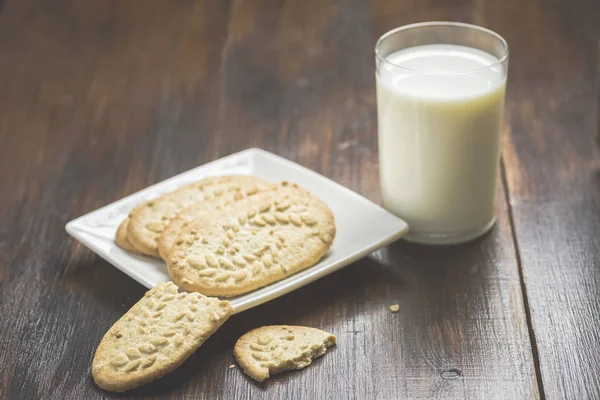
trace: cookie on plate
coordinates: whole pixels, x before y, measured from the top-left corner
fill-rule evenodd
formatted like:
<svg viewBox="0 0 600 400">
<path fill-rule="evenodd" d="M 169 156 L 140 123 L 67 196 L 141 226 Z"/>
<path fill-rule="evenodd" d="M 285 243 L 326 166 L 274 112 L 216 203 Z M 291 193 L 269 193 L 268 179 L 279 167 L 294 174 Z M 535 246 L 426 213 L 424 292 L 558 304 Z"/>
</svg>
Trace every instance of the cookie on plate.
<svg viewBox="0 0 600 400">
<path fill-rule="evenodd" d="M 220 204 L 227 204 L 270 188 L 272 185 L 259 178 L 251 176 L 234 175 L 208 178 L 186 186 L 140 205 L 130 214 L 126 233 L 127 240 L 134 249 L 140 253 L 159 258 L 158 244 L 160 236 L 173 218 L 184 209 L 203 202 L 209 203 L 214 207 Z"/>
<path fill-rule="evenodd" d="M 151 290 L 109 329 L 99 345 L 92 363 L 92 373 L 94 380 L 99 387 L 109 391 L 125 391 L 153 381 L 174 370 L 188 358 L 209 337 L 227 320 L 233 310 L 229 302 L 215 298 L 206 297 L 198 293 L 178 293 L 177 286 L 170 282 L 159 284 Z"/>
<path fill-rule="evenodd" d="M 129 224 L 129 218 L 126 218 L 119 226 L 116 233 L 115 242 L 121 249 L 125 250 L 130 252 L 137 253 L 137 252 L 129 242 L 126 237 L 128 222 Z"/>
<path fill-rule="evenodd" d="M 233 201 L 217 203 L 210 201 L 202 202 L 194 206 L 189 207 L 185 209 L 172 218 L 164 230 L 160 235 L 158 243 L 158 248 L 160 257 L 167 262 L 169 253 L 178 236 L 185 230 L 187 226 L 200 218 L 207 213 L 214 213 L 222 208 L 231 206 L 233 203 L 258 193 L 277 188 L 276 184 L 269 187 L 260 186 L 258 192 L 251 191 L 247 192 L 241 191 L 239 195 Z"/>
<path fill-rule="evenodd" d="M 140 254 L 131 244 L 127 239 L 127 232 L 129 221 L 130 220 L 129 216 L 135 213 L 142 208 L 146 207 L 146 202 L 138 204 L 121 223 L 118 228 L 115 237 L 115 243 L 121 248 L 129 252 Z"/>
<path fill-rule="evenodd" d="M 162 259 L 166 261 L 168 260 L 168 255 L 177 237 L 192 223 L 207 213 L 213 213 L 219 210 L 223 207 L 228 207 L 233 203 L 219 204 L 215 205 L 209 202 L 204 202 L 188 208 L 180 212 L 175 218 L 171 219 L 168 225 L 159 237 L 159 253 Z M 281 186 L 273 185 L 270 189 L 276 190 L 277 189 L 281 190 Z M 300 188 L 293 189 L 297 192 L 301 190 L 308 195 L 309 193 Z M 260 193 L 268 190 L 261 188 Z M 244 196 L 245 198 L 249 196 Z"/>
<path fill-rule="evenodd" d="M 288 370 L 301 369 L 311 364 L 313 359 L 323 355 L 329 347 L 335 344 L 336 340 L 335 336 L 324 331 L 310 327 L 278 325 L 257 328 L 241 336 L 236 343 L 234 349 L 234 355 L 238 363 L 247 375 L 260 382 L 264 381 L 272 374 L 276 374 Z"/>
<path fill-rule="evenodd" d="M 263 192 L 230 206 L 221 212 L 202 215 L 186 228 L 175 241 L 167 259 L 167 268 L 174 281 L 187 291 L 197 291 L 203 294 L 228 297 L 246 293 L 279 280 L 314 265 L 326 254 L 335 237 L 335 226 L 333 214 L 324 202 L 295 185 L 284 183 L 274 190 Z"/>
</svg>

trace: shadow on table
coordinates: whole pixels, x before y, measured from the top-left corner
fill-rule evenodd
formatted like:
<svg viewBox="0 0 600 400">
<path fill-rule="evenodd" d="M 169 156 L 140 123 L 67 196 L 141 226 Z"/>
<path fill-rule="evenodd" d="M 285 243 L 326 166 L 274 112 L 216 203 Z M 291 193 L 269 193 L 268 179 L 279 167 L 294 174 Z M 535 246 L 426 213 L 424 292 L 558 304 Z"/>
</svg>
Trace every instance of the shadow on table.
<svg viewBox="0 0 600 400">
<path fill-rule="evenodd" d="M 143 286 L 90 251 L 83 254 L 76 252 L 73 254 L 80 254 L 77 259 L 71 261 L 63 281 L 65 286 L 69 291 L 78 295 L 90 303 L 99 304 L 106 310 L 113 312 L 124 313 L 143 296 L 147 289 Z"/>
</svg>

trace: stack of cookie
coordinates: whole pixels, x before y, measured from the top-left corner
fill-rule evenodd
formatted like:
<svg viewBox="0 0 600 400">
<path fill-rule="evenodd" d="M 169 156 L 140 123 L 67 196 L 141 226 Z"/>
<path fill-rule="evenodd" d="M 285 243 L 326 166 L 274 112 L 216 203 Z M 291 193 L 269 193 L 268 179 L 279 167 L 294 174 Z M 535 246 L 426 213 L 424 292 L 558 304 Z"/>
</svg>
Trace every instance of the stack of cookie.
<svg viewBox="0 0 600 400">
<path fill-rule="evenodd" d="M 123 249 L 165 260 L 172 279 L 181 288 L 207 295 L 227 297 L 243 294 L 279 280 L 313 265 L 327 252 L 335 236 L 335 226 L 332 212 L 324 202 L 296 185 L 285 182 L 274 185 L 252 176 L 226 176 L 205 179 L 140 205 L 133 210 L 117 231 L 116 242 Z"/>
<path fill-rule="evenodd" d="M 162 283 L 153 288 L 109 330 L 98 347 L 92 365 L 92 374 L 97 384 L 106 390 L 123 391 L 148 383 L 175 369 L 229 318 L 234 309 L 228 301 L 206 296 L 229 297 L 246 293 L 279 280 L 313 265 L 328 251 L 335 237 L 335 226 L 332 212 L 324 202 L 296 185 L 285 182 L 272 184 L 251 176 L 226 176 L 205 179 L 137 206 L 117 229 L 116 243 L 125 250 L 165 260 L 174 283 Z M 259 328 L 245 335 L 237 343 L 234 355 L 247 374 L 260 381 L 275 373 L 288 369 L 299 369 L 309 365 L 312 359 L 321 355 L 335 342 L 335 336 L 312 328 L 281 326 Z"/>
</svg>

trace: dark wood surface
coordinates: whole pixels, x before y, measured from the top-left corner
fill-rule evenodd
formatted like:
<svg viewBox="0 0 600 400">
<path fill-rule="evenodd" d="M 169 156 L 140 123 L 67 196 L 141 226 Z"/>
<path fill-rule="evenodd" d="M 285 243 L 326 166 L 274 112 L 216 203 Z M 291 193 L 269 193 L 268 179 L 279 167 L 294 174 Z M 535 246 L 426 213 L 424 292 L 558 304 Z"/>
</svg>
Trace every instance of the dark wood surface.
<svg viewBox="0 0 600 400">
<path fill-rule="evenodd" d="M 540 4 L 524 2 L 520 10 L 495 6 L 490 24 L 493 29 L 513 22 L 513 28 L 504 34 L 512 46 L 513 61 L 510 68 L 513 80 L 509 85 L 508 108 L 510 123 L 504 147 L 504 161 L 510 206 L 514 222 L 514 231 L 522 266 L 522 273 L 533 331 L 531 339 L 537 352 L 544 390 L 548 398 L 600 398 L 600 374 L 598 370 L 600 359 L 600 227 L 600 161 L 594 139 L 598 132 L 597 98 L 597 61 L 600 54 L 599 1 L 591 0 L 571 3 L 556 1 L 549 8 Z M 534 22 L 535 29 L 514 23 L 524 12 Z"/>
<path fill-rule="evenodd" d="M 0 4 L 0 399 L 174 398 L 230 399 L 568 398 L 600 398 L 600 330 L 600 160 L 593 142 L 597 127 L 596 77 L 600 6 L 596 0 L 561 1 L 517 0 L 284 1 L 8 0 Z M 397 242 L 340 271 L 284 297 L 233 317 L 177 371 L 146 387 L 119 396 L 102 391 L 90 379 L 90 363 L 96 347 L 106 330 L 143 295 L 145 289 L 72 239 L 63 230 L 67 221 L 182 171 L 250 146 L 262 147 L 307 166 L 372 199 L 379 202 L 373 50 L 376 37 L 398 25 L 425 20 L 457 20 L 485 25 L 505 36 L 511 46 L 502 186 L 498 189 L 498 224 L 490 234 L 470 244 L 436 248 Z M 324 329 L 338 335 L 338 345 L 308 369 L 279 375 L 259 386 L 237 369 L 230 369 L 234 341 L 248 330 L 266 324 L 302 324 Z M 400 303 L 400 312 L 392 315 L 387 306 Z"/>
</svg>

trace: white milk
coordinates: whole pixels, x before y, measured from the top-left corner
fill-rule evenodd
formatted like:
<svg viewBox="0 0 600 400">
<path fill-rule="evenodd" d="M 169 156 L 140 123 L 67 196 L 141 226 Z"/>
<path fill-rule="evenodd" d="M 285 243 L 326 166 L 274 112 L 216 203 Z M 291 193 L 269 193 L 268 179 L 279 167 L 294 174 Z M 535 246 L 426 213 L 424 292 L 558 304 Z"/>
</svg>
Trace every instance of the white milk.
<svg viewBox="0 0 600 400">
<path fill-rule="evenodd" d="M 381 62 L 377 78 L 377 90 L 381 189 L 385 206 L 408 222 L 415 241 L 420 234 L 461 235 L 491 227 L 495 219 L 495 199 L 500 153 L 500 138 L 503 121 L 505 82 L 505 73 L 497 58 L 485 52 L 464 46 L 452 45 L 424 45 L 398 51 L 387 56 L 386 60 L 400 68 Z"/>
</svg>

